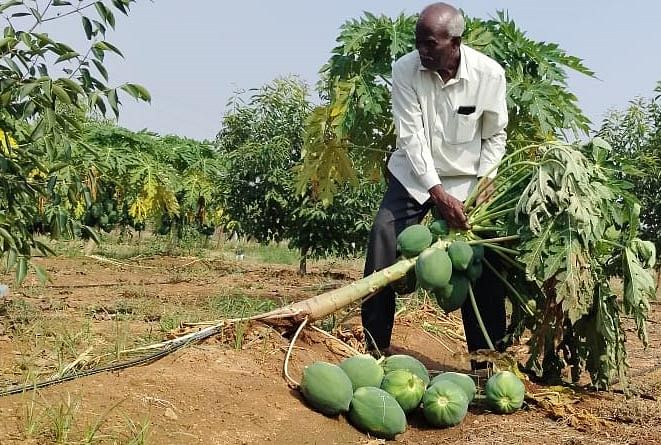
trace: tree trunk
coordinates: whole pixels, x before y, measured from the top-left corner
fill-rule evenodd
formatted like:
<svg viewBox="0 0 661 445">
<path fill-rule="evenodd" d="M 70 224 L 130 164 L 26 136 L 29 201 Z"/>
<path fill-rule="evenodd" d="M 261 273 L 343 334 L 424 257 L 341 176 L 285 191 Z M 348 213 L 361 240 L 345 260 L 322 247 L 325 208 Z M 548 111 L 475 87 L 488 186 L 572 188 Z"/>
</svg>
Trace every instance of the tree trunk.
<svg viewBox="0 0 661 445">
<path fill-rule="evenodd" d="M 390 266 L 340 288 L 273 310 L 269 312 L 251 317 L 251 319 L 267 322 L 277 322 L 277 320 L 289 319 L 297 322 L 307 317 L 311 321 L 322 319 L 352 303 L 372 295 L 384 287 L 404 277 L 415 264 L 418 257 L 402 259 Z M 447 241 L 439 240 L 431 246 L 446 249 L 449 244 Z"/>
<path fill-rule="evenodd" d="M 299 269 L 298 274 L 302 276 L 307 274 L 307 255 L 309 251 L 309 249 L 307 246 L 302 248 L 301 249 L 299 265 Z"/>
<path fill-rule="evenodd" d="M 415 258 L 403 259 L 393 265 L 367 276 L 348 285 L 278 309 L 252 317 L 252 319 L 259 320 L 266 322 L 288 319 L 296 322 L 306 317 L 311 321 L 321 319 L 362 298 L 368 297 L 387 285 L 405 276 L 410 269 L 415 266 Z"/>
</svg>

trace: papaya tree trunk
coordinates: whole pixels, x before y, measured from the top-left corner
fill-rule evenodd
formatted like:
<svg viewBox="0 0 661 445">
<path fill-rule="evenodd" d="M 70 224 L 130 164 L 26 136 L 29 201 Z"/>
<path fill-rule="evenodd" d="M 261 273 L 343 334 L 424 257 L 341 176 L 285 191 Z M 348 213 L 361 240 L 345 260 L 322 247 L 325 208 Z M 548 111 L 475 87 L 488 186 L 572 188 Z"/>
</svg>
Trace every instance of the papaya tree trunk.
<svg viewBox="0 0 661 445">
<path fill-rule="evenodd" d="M 410 269 L 415 265 L 416 258 L 403 259 L 393 265 L 367 276 L 348 285 L 319 295 L 254 317 L 254 319 L 266 322 L 287 319 L 297 321 L 307 317 L 310 322 L 321 319 L 339 310 L 348 305 L 371 295 L 391 283 L 405 276 Z"/>
</svg>

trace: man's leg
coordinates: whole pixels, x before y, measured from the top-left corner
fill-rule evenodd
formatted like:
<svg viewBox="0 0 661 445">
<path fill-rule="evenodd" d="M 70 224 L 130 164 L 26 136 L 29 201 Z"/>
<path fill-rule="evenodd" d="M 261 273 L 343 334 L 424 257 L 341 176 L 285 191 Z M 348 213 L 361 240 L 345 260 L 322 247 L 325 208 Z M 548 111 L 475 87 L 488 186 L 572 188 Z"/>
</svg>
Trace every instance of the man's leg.
<svg viewBox="0 0 661 445">
<path fill-rule="evenodd" d="M 481 276 L 473 286 L 477 306 L 489 336 L 497 350 L 502 350 L 501 341 L 505 335 L 506 331 L 505 290 L 504 285 L 492 271 L 485 265 Z M 480 349 L 488 349 L 487 343 L 479 326 L 469 298 L 461 308 L 468 349 L 471 352 Z M 498 257 L 487 249 L 485 249 L 485 257 L 498 271 L 502 267 Z M 474 361 L 470 361 L 473 368 L 480 365 Z"/>
<path fill-rule="evenodd" d="M 420 222 L 431 206 L 428 202 L 421 205 L 410 196 L 406 190 L 394 177 L 390 176 L 388 187 L 376 216 L 370 235 L 365 265 L 364 276 L 368 276 L 373 272 L 383 269 L 395 263 L 397 258 L 397 235 L 407 227 Z M 368 347 L 372 350 L 375 346 L 381 350 L 389 347 L 394 320 L 395 306 L 395 293 L 390 284 L 362 304 L 361 317 Z"/>
</svg>

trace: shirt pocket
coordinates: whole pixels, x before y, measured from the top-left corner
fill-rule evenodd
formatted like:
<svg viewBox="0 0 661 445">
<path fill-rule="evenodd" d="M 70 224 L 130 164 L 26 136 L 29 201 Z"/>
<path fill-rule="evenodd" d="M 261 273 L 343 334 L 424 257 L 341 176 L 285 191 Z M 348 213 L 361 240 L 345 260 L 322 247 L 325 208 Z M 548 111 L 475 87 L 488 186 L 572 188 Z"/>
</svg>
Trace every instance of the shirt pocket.
<svg viewBox="0 0 661 445">
<path fill-rule="evenodd" d="M 479 117 L 477 111 L 470 114 L 460 114 L 455 111 L 449 121 L 448 130 L 446 137 L 446 141 L 451 144 L 464 144 L 474 140 L 477 129 Z"/>
</svg>

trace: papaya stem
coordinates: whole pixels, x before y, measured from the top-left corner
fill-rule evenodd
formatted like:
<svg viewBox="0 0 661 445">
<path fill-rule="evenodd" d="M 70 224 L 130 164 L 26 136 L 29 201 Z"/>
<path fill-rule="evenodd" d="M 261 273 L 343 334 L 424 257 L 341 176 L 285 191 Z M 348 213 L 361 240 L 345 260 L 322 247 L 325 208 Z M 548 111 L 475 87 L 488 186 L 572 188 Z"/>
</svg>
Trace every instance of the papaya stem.
<svg viewBox="0 0 661 445">
<path fill-rule="evenodd" d="M 490 201 L 486 204 L 476 207 L 471 211 L 469 216 L 476 218 L 487 214 L 487 209 L 491 213 L 499 211 L 509 207 L 510 206 L 517 203 L 521 197 L 516 197 L 511 199 L 492 208 L 491 207 L 497 200 Z M 506 191 L 509 192 L 509 190 Z"/>
<path fill-rule="evenodd" d="M 490 175 L 504 164 L 505 164 L 507 160 L 512 159 L 517 155 L 534 147 L 539 147 L 539 144 L 531 144 L 518 149 L 504 157 L 501 161 L 486 172 L 482 177 L 488 177 Z M 478 186 L 476 186 L 469 195 L 465 201 L 465 206 L 467 207 L 472 204 L 479 194 L 480 191 Z M 508 165 L 500 170 L 496 176 L 497 177 L 502 176 L 503 172 L 508 170 L 513 167 L 519 165 L 523 163 L 528 164 L 536 165 L 538 164 L 531 161 L 519 161 Z"/>
<path fill-rule="evenodd" d="M 508 255 L 502 252 L 497 250 L 492 251 L 496 254 L 501 258 L 506 261 L 512 266 L 523 272 L 527 272 L 525 266 L 515 260 Z"/>
<path fill-rule="evenodd" d="M 472 287 L 472 284 L 469 284 L 468 290 L 471 303 L 474 312 L 480 329 L 490 350 L 495 350 L 494 346 L 487 331 L 482 319 L 480 312 L 478 308 Z"/>
<path fill-rule="evenodd" d="M 493 204 L 497 202 L 504 196 L 520 183 L 532 176 L 532 172 L 527 172 L 514 182 L 510 183 L 504 183 L 496 187 L 497 194 L 495 194 L 495 197 L 491 198 L 484 202 L 477 205 L 471 209 L 469 213 L 472 215 L 480 214 L 490 208 Z M 521 198 L 518 197 L 511 201 L 512 204 Z M 500 204 L 496 207 L 500 207 L 505 205 L 504 204 Z M 492 211 L 496 211 L 493 208 Z"/>
<path fill-rule="evenodd" d="M 464 202 L 464 205 L 466 208 L 471 206 L 476 200 L 479 195 L 484 189 L 485 179 L 489 176 L 485 175 L 478 182 Z M 540 165 L 538 162 L 530 161 L 519 161 L 508 165 L 501 169 L 495 177 L 491 178 L 494 182 L 497 178 L 502 177 L 503 173 L 514 168 L 522 166 L 527 166 L 536 167 Z M 510 188 L 506 183 L 504 186 Z M 496 187 L 497 190 L 500 187 Z"/>
<path fill-rule="evenodd" d="M 469 194 L 467 198 L 464 201 L 464 208 L 466 208 L 470 207 L 477 198 L 482 191 L 486 176 L 485 176 L 478 180 L 478 181 L 473 189 Z"/>
<path fill-rule="evenodd" d="M 485 244 L 503 242 L 515 240 L 519 239 L 521 237 L 518 235 L 511 235 L 509 236 L 483 239 L 481 238 L 475 239 L 477 240 L 468 241 L 468 244 Z"/>
<path fill-rule="evenodd" d="M 495 267 L 485 258 L 481 260 L 508 289 L 516 299 L 521 307 L 527 315 L 532 316 L 534 315 L 520 294 L 505 278 L 501 273 L 497 271 Z"/>
<path fill-rule="evenodd" d="M 494 244 L 492 244 L 489 242 L 486 242 L 482 243 L 483 246 L 491 249 L 497 251 L 501 251 L 501 252 L 516 256 L 520 254 L 521 253 L 517 250 L 511 249 Z"/>
<path fill-rule="evenodd" d="M 600 239 L 599 241 L 621 249 L 624 250 L 627 248 L 623 245 L 619 243 L 615 242 L 605 239 Z"/>
<path fill-rule="evenodd" d="M 474 219 L 469 221 L 469 224 L 478 224 L 484 221 L 492 220 L 500 216 L 502 216 L 515 211 L 517 207 L 511 207 L 500 211 L 494 212 L 479 216 Z"/>
<path fill-rule="evenodd" d="M 500 230 L 503 230 L 503 227 L 493 226 L 471 226 L 470 232 L 492 232 Z"/>
</svg>

